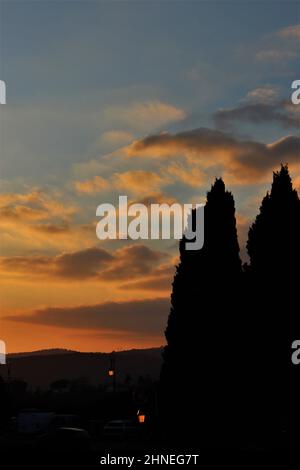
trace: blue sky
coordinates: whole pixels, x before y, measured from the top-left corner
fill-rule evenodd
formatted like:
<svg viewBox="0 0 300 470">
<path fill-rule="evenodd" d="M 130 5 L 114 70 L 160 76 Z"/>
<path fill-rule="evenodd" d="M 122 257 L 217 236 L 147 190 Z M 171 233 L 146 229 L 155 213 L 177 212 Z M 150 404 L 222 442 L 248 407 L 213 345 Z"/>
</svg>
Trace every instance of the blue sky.
<svg viewBox="0 0 300 470">
<path fill-rule="evenodd" d="M 242 86 L 237 88 L 229 79 L 234 75 L 244 81 L 244 86 L 260 79 L 264 65 L 253 67 L 253 61 L 247 55 L 262 43 L 266 36 L 297 22 L 299 15 L 299 2 L 243 1 L 206 2 L 108 1 L 91 2 L 65 1 L 29 2 L 1 2 L 1 58 L 1 72 L 10 86 L 11 93 L 10 98 L 11 104 L 38 100 L 42 103 L 48 100 L 72 99 L 89 91 L 99 92 L 99 88 L 108 93 L 115 89 L 131 87 L 143 84 L 163 90 L 169 98 L 191 105 L 194 93 L 185 83 L 185 73 L 198 65 L 205 67 L 206 74 L 216 73 L 215 82 L 219 84 L 224 99 L 217 98 L 220 105 L 229 101 L 225 91 L 231 90 L 231 99 L 236 99 Z M 266 78 L 271 78 L 266 69 Z"/>
<path fill-rule="evenodd" d="M 1 2 L 1 76 L 7 84 L 9 115 L 6 126 L 14 127 L 14 118 L 35 112 L 31 129 L 26 129 L 26 143 L 21 132 L 20 138 L 25 152 L 36 153 L 35 159 L 42 158 L 41 170 L 55 172 L 81 159 L 85 160 L 91 156 L 90 144 L 102 130 L 121 123 L 108 122 L 102 114 L 103 108 L 114 105 L 125 106 L 137 101 L 158 100 L 186 110 L 186 121 L 178 123 L 170 123 L 162 129 L 186 129 L 210 124 L 211 113 L 220 108 L 233 106 L 252 89 L 266 84 L 279 87 L 282 95 L 288 97 L 290 84 L 299 69 L 297 58 L 277 62 L 254 60 L 258 51 L 272 47 L 274 33 L 297 22 L 299 18 L 299 2 L 268 1 L 195 2 L 153 1 L 42 2 Z M 4 178 L 20 176 L 29 172 L 20 157 L 10 154 L 2 169 Z M 45 155 L 38 157 L 40 149 L 36 131 L 42 134 Z M 54 139 L 61 164 L 50 150 Z M 75 123 L 70 123 L 67 115 L 76 116 Z M 55 109 L 62 119 L 54 120 Z M 99 151 L 107 152 L 109 148 L 103 146 Z M 43 177 L 35 169 L 36 177 Z M 152 125 L 147 132 L 155 130 Z"/>
</svg>

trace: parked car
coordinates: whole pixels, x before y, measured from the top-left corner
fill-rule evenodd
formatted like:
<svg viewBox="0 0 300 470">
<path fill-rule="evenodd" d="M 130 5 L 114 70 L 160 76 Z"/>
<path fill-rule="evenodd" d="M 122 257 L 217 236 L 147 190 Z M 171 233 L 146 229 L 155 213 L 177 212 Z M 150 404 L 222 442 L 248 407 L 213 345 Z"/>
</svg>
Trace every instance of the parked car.
<svg viewBox="0 0 300 470">
<path fill-rule="evenodd" d="M 31 435 L 38 434 L 46 430 L 50 425 L 54 418 L 55 414 L 48 412 L 41 412 L 35 409 L 26 409 L 21 411 L 18 415 L 16 419 L 15 425 L 16 427 L 16 431 L 21 434 Z"/>
<path fill-rule="evenodd" d="M 54 428 L 39 437 L 37 441 L 37 446 L 41 448 L 51 449 L 53 451 L 59 450 L 60 451 L 68 451 L 72 450 L 73 453 L 88 450 L 90 446 L 91 440 L 89 435 L 87 431 L 80 428 L 60 427 L 58 428 Z"/>
<path fill-rule="evenodd" d="M 107 423 L 104 427 L 103 433 L 103 437 L 107 439 L 128 439 L 136 437 L 138 433 L 138 428 L 136 424 L 131 420 L 112 420 Z"/>
</svg>

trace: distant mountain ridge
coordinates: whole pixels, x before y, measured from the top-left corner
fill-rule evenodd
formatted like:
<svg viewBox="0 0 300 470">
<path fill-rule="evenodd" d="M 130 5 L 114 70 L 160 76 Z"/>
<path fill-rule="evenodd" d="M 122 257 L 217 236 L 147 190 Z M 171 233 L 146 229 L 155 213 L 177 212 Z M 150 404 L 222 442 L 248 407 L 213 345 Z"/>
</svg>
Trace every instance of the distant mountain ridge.
<svg viewBox="0 0 300 470">
<path fill-rule="evenodd" d="M 73 380 L 84 378 L 90 383 L 94 385 L 107 383 L 108 379 L 108 370 L 110 366 L 110 353 L 82 352 L 60 349 L 45 350 L 32 352 L 17 353 L 8 355 L 8 362 L 9 366 L 1 366 L 0 373 L 5 379 L 10 374 L 11 380 L 25 380 L 30 388 L 36 388 L 47 389 L 53 381 L 62 379 Z M 148 349 L 134 349 L 115 352 L 116 381 L 122 384 L 129 375 L 134 381 L 141 376 L 149 376 L 154 380 L 158 379 L 160 372 L 162 357 L 162 348 L 152 348 Z"/>
<path fill-rule="evenodd" d="M 39 356 L 48 355 L 65 354 L 74 353 L 78 352 L 74 350 L 70 350 L 62 348 L 54 348 L 52 349 L 45 349 L 26 352 L 10 353 L 6 355 L 9 357 L 14 357 L 14 358 L 18 357 Z"/>
</svg>

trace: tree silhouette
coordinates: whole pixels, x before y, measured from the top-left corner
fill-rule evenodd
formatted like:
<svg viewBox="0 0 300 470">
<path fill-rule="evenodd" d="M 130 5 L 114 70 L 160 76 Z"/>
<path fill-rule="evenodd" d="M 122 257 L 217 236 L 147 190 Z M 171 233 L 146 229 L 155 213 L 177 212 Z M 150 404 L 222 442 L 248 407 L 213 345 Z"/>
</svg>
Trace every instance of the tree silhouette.
<svg viewBox="0 0 300 470">
<path fill-rule="evenodd" d="M 224 428 L 228 427 L 229 413 L 232 425 L 234 421 L 232 405 L 239 400 L 239 385 L 237 380 L 239 365 L 239 337 L 236 333 L 236 327 L 239 322 L 236 292 L 241 282 L 241 265 L 236 227 L 234 200 L 232 194 L 226 190 L 222 179 L 217 179 L 207 195 L 207 200 L 204 210 L 204 231 L 205 237 L 203 249 L 196 251 L 186 251 L 184 237 L 180 243 L 180 260 L 174 279 L 171 297 L 171 309 L 166 330 L 167 345 L 164 351 L 164 360 L 161 377 L 162 399 L 162 411 L 167 431 L 169 437 L 191 441 L 195 436 L 192 430 L 195 422 L 199 422 L 199 430 L 208 441 L 209 446 L 217 431 L 224 435 Z M 195 210 L 191 218 L 191 224 L 195 219 Z"/>
<path fill-rule="evenodd" d="M 255 222 L 250 229 L 247 248 L 251 264 L 251 270 L 261 277 L 268 275 L 275 279 L 280 273 L 279 282 L 282 283 L 285 279 L 279 271 L 281 268 L 288 269 L 287 275 L 293 278 L 293 273 L 289 270 L 298 265 L 299 259 L 299 234 L 300 222 L 299 218 L 300 210 L 300 201 L 296 190 L 293 188 L 287 165 L 281 165 L 281 170 L 273 174 L 273 181 L 271 192 L 266 195 L 263 200 L 260 208 L 260 212 L 256 218 Z"/>
<path fill-rule="evenodd" d="M 247 246 L 250 262 L 242 271 L 236 229 L 234 201 L 221 179 L 217 179 L 208 194 L 205 209 L 205 239 L 203 248 L 199 251 L 186 251 L 184 237 L 180 244 L 180 261 L 174 278 L 171 299 L 171 309 L 166 330 L 167 345 L 164 350 L 164 358 L 161 376 L 161 412 L 168 437 L 173 441 L 192 443 L 201 440 L 202 446 L 251 446 L 266 447 L 283 445 L 282 430 L 288 429 L 295 433 L 300 414 L 297 406 L 300 381 L 298 371 L 291 361 L 293 340 L 299 339 L 300 330 L 299 307 L 300 225 L 300 200 L 293 186 L 287 165 L 282 165 L 280 171 L 274 173 L 271 190 L 263 199 L 259 213 L 249 231 Z M 196 211 L 192 211 L 190 223 L 195 224 Z"/>
<path fill-rule="evenodd" d="M 298 382 L 297 372 L 291 361 L 291 345 L 294 340 L 299 338 L 299 293 L 300 239 L 300 202 L 297 192 L 293 188 L 287 165 L 282 165 L 280 171 L 274 173 L 271 191 L 263 199 L 258 216 L 249 231 L 247 248 L 250 259 L 250 267 L 247 274 L 248 292 L 248 315 L 249 319 L 248 338 L 249 395 L 251 398 L 253 419 L 264 435 L 263 440 L 267 436 L 274 441 L 274 434 L 279 435 L 283 426 L 296 411 L 289 406 L 294 406 L 293 395 Z"/>
</svg>

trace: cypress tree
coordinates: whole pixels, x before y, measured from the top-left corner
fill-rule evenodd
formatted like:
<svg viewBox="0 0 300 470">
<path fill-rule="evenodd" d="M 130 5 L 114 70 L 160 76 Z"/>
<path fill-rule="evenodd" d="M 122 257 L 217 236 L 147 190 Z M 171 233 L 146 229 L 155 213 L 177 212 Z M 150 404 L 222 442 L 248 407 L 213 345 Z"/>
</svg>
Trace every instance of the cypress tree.
<svg viewBox="0 0 300 470">
<path fill-rule="evenodd" d="M 186 251 L 184 237 L 180 243 L 180 259 L 174 279 L 171 297 L 171 309 L 166 330 L 167 345 L 164 351 L 164 360 L 161 377 L 162 393 L 162 411 L 168 424 L 167 429 L 169 434 L 190 441 L 196 435 L 191 431 L 196 423 L 200 434 L 208 440 L 207 445 L 216 440 L 216 435 L 220 432 L 224 440 L 224 428 L 229 426 L 227 413 L 230 409 L 232 422 L 233 413 L 231 407 L 238 394 L 236 375 L 239 365 L 239 337 L 236 333 L 236 326 L 239 321 L 238 314 L 236 293 L 241 279 L 241 265 L 236 226 L 234 200 L 232 194 L 226 190 L 222 179 L 217 179 L 207 195 L 207 200 L 204 210 L 204 247 L 198 251 Z M 196 217 L 193 211 L 191 221 Z"/>
<path fill-rule="evenodd" d="M 263 444 L 271 445 L 279 438 L 285 426 L 291 425 L 291 420 L 298 414 L 292 397 L 299 386 L 297 369 L 291 362 L 291 343 L 300 337 L 299 306 L 300 226 L 300 201 L 297 193 L 293 186 L 287 165 L 282 165 L 280 171 L 274 173 L 271 190 L 264 198 L 254 224 L 250 227 L 247 248 L 250 260 L 248 295 L 251 302 L 249 315 L 251 319 L 249 331 L 250 336 L 248 361 L 249 369 L 249 389 L 253 410 L 253 416 L 257 428 L 261 428 Z"/>
</svg>

